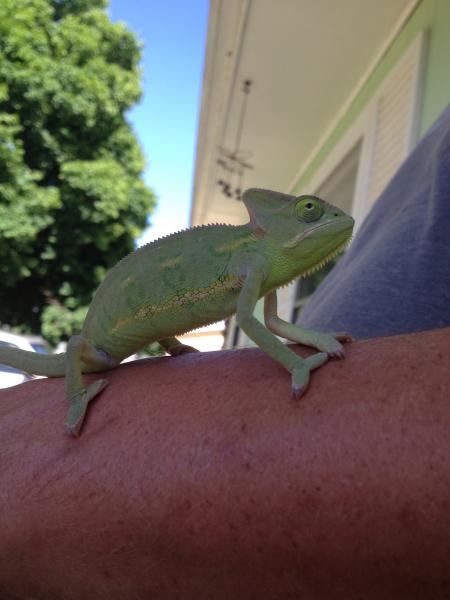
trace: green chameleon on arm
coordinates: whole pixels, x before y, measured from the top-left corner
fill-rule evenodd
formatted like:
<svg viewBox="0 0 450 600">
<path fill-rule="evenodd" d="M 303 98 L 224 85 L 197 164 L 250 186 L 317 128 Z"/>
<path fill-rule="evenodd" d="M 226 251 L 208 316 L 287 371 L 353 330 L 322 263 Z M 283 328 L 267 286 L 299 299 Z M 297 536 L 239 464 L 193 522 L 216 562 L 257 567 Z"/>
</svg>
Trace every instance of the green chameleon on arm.
<svg viewBox="0 0 450 600">
<path fill-rule="evenodd" d="M 169 354 L 174 355 L 195 350 L 178 341 L 175 336 L 204 325 L 219 321 L 235 313 L 238 325 L 260 348 L 292 374 L 292 394 L 297 399 L 307 388 L 310 372 L 326 362 L 329 357 L 341 358 L 344 354 L 340 341 L 352 341 L 348 333 L 326 333 L 310 331 L 284 321 L 277 316 L 276 289 L 322 266 L 348 244 L 351 237 L 354 221 L 341 210 L 314 196 L 307 195 L 298 197 L 262 189 L 248 189 L 242 197 L 251 219 L 248 224 L 237 226 L 215 224 L 197 227 L 164 237 L 138 249 L 124 258 L 111 269 L 95 293 L 80 335 L 70 337 L 66 353 L 48 356 L 7 347 L 0 347 L 0 362 L 33 374 L 52 377 L 65 376 L 65 392 L 69 405 L 66 427 L 71 436 L 78 437 L 90 401 L 107 385 L 106 379 L 98 379 L 85 389 L 82 378 L 82 373 L 101 372 L 117 367 L 122 360 L 155 341 L 159 341 Z M 321 351 L 303 360 L 278 339 L 276 335 L 313 347 Z M 265 326 L 253 316 L 256 301 L 263 296 Z"/>
</svg>

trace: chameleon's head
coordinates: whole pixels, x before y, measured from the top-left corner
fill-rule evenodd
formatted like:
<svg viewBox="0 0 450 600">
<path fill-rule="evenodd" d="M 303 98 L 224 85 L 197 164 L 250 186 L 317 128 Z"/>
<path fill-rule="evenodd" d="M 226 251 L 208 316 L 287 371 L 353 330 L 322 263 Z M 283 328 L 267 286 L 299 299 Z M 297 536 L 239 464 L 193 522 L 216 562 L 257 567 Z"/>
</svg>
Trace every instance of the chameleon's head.
<svg viewBox="0 0 450 600">
<path fill-rule="evenodd" d="M 259 237 L 266 237 L 273 240 L 285 253 L 290 255 L 298 264 L 299 274 L 304 274 L 311 269 L 328 261 L 350 241 L 354 224 L 354 220 L 340 209 L 312 195 L 305 195 L 297 197 L 267 190 L 251 188 L 247 190 L 242 197 L 250 216 L 250 225 Z"/>
</svg>

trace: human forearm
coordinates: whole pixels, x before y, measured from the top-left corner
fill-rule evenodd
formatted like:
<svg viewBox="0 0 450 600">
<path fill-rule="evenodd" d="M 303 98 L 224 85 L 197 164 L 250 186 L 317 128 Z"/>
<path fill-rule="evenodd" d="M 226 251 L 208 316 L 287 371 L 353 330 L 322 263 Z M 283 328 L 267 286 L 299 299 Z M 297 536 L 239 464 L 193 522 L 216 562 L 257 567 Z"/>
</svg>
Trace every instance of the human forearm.
<svg viewBox="0 0 450 600">
<path fill-rule="evenodd" d="M 450 411 L 447 356 L 450 330 L 397 338 L 387 338 L 349 346 L 346 361 L 331 361 L 312 377 L 309 391 L 297 404 L 290 399 L 287 374 L 257 350 L 163 359 L 127 366 L 109 374 L 110 385 L 93 407 L 81 439 L 75 441 L 63 435 L 60 425 L 65 408 L 61 380 L 41 381 L 1 392 L 0 551 L 0 597 L 25 598 L 177 598 L 289 598 L 437 598 L 449 595 L 450 525 Z"/>
</svg>

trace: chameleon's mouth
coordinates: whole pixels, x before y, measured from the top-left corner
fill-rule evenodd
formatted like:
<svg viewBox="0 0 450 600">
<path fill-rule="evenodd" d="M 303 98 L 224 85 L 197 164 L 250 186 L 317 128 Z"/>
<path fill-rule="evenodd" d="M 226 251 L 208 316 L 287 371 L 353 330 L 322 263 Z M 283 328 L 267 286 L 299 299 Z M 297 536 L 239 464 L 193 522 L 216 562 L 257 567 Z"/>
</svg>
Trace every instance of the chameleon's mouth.
<svg viewBox="0 0 450 600">
<path fill-rule="evenodd" d="M 282 246 L 285 248 L 293 248 L 304 240 L 322 229 L 329 233 L 336 234 L 340 229 L 344 234 L 347 229 L 351 233 L 355 221 L 350 217 L 344 216 L 340 218 L 331 220 L 310 226 L 307 230 L 301 232 L 287 242 Z"/>
<path fill-rule="evenodd" d="M 334 249 L 317 263 L 309 267 L 299 274 L 299 277 L 306 277 L 319 270 L 325 266 L 329 262 L 334 258 L 348 246 L 352 240 L 352 236 L 350 236 L 342 243 L 341 243 Z"/>
</svg>

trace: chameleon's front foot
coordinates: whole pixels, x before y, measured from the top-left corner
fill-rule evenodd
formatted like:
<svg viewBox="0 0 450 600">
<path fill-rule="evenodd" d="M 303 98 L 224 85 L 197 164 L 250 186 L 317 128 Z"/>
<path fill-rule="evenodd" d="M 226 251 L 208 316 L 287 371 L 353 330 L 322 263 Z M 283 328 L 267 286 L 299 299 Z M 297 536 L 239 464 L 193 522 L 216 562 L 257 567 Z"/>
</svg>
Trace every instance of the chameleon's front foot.
<svg viewBox="0 0 450 600">
<path fill-rule="evenodd" d="M 326 352 L 330 358 L 336 358 L 340 359 L 344 358 L 345 354 L 344 348 L 340 342 L 350 342 L 354 341 L 351 335 L 345 332 L 333 333 L 325 333 L 313 331 L 308 332 L 308 344 L 322 352 Z"/>
<path fill-rule="evenodd" d="M 306 390 L 309 384 L 310 372 L 327 362 L 329 355 L 325 352 L 319 352 L 305 359 L 299 359 L 300 362 L 296 365 L 292 371 L 292 397 L 296 399 L 300 398 Z"/>
<path fill-rule="evenodd" d="M 83 390 L 70 398 L 70 405 L 66 421 L 66 431 L 73 437 L 78 437 L 84 420 L 89 402 L 94 398 L 105 388 L 108 383 L 106 379 L 99 379 L 93 383 L 86 389 Z"/>
</svg>

